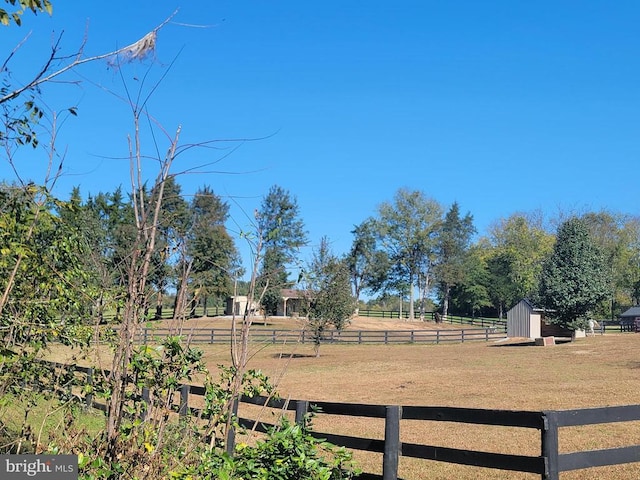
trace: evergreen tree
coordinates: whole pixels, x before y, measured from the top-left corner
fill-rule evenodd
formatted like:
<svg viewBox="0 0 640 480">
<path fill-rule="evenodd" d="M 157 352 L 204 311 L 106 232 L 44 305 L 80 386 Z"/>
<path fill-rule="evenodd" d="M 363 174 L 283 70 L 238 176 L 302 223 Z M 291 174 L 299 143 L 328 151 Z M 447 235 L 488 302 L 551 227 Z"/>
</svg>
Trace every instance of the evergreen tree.
<svg viewBox="0 0 640 480">
<path fill-rule="evenodd" d="M 304 228 L 304 224 L 300 216 L 297 200 L 286 190 L 274 184 L 264 198 L 261 207 L 257 215 L 258 229 L 264 240 L 264 254 L 258 281 L 259 291 L 264 290 L 262 304 L 267 314 L 275 315 L 280 295 L 280 289 L 289 287 L 293 284 L 288 281 L 287 267 L 294 261 L 299 248 L 307 244 L 307 233 Z"/>
<path fill-rule="evenodd" d="M 239 256 L 233 240 L 227 231 L 224 225 L 229 215 L 229 205 L 213 192 L 210 187 L 205 186 L 197 191 L 191 203 L 191 210 L 193 217 L 193 227 L 188 242 L 188 251 L 193 263 L 192 270 L 193 283 L 197 298 L 202 302 L 204 309 L 204 315 L 207 316 L 208 301 L 210 297 L 219 299 L 232 293 L 232 276 L 239 267 Z"/>
<path fill-rule="evenodd" d="M 578 218 L 571 218 L 559 226 L 555 247 L 549 259 L 545 262 L 541 277 L 540 288 L 540 298 L 543 306 L 550 310 L 549 317 L 553 322 L 571 329 L 585 328 L 589 314 L 598 303 L 610 295 L 610 279 L 608 270 L 605 266 L 602 253 L 591 237 L 585 222 Z"/>
</svg>

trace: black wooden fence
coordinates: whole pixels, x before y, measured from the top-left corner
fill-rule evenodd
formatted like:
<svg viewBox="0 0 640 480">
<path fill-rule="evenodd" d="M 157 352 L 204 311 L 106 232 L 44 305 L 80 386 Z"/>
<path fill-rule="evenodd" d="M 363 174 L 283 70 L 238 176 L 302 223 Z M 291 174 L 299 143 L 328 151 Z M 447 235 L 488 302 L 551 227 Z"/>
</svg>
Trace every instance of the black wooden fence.
<svg viewBox="0 0 640 480">
<path fill-rule="evenodd" d="M 444 323 L 464 325 L 473 325 L 483 327 L 493 327 L 499 329 L 503 328 L 506 332 L 506 320 L 497 318 L 472 317 L 468 317 L 453 315 L 448 315 L 445 317 L 441 316 L 437 317 Z M 358 314 L 365 317 L 388 319 L 409 319 L 409 311 L 391 311 L 368 309 L 359 309 Z M 426 321 L 436 321 L 436 312 L 425 312 L 424 317 Z"/>
<path fill-rule="evenodd" d="M 433 344 L 474 341 L 487 341 L 498 340 L 506 338 L 506 334 L 493 328 L 468 328 L 470 329 L 440 330 L 346 330 L 340 331 L 330 330 L 323 333 L 321 343 L 362 344 L 403 344 L 410 343 Z M 250 341 L 258 343 L 315 343 L 313 332 L 303 330 L 263 329 L 254 328 L 250 332 Z M 228 329 L 194 328 L 190 329 L 184 328 L 181 333 L 192 343 L 209 344 L 229 344 L 233 337 L 233 333 Z M 153 328 L 142 328 L 135 338 L 135 342 L 144 343 L 158 341 L 176 333 L 175 329 Z"/>
<path fill-rule="evenodd" d="M 403 456 L 471 466 L 537 474 L 546 480 L 559 480 L 560 472 L 603 466 L 640 462 L 640 444 L 616 448 L 560 453 L 558 440 L 559 428 L 566 427 L 636 421 L 640 421 L 640 405 L 634 405 L 555 411 L 520 411 L 428 406 L 392 406 L 300 400 L 287 400 L 262 397 L 243 397 L 240 402 L 284 410 L 295 411 L 295 420 L 300 423 L 308 411 L 314 411 L 318 415 L 338 415 L 384 419 L 384 440 L 356 437 L 325 432 L 312 432 L 313 436 L 350 449 L 382 453 L 383 474 L 364 473 L 359 478 L 368 479 L 397 480 L 399 462 Z M 507 454 L 401 442 L 400 437 L 401 420 L 415 420 L 512 427 L 540 430 L 540 455 L 535 456 Z M 180 399 L 174 410 L 180 415 L 197 415 L 201 413 L 198 409 L 189 406 L 190 396 L 204 396 L 205 387 L 185 384 L 180 387 Z M 238 425 L 264 432 L 276 425 L 240 417 Z M 50 363 L 52 367 L 74 370 L 85 375 L 87 384 L 93 384 L 93 369 L 70 365 Z M 104 410 L 106 405 L 94 402 L 92 396 L 86 396 L 87 405 Z M 226 447 L 231 454 L 234 448 L 232 444 Z"/>
</svg>

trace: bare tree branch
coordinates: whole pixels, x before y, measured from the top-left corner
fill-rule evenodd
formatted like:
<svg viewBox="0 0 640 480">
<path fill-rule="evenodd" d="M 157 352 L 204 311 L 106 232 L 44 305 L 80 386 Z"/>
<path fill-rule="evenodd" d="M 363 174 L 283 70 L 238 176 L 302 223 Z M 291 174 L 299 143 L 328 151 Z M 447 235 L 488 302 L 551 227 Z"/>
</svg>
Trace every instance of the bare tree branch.
<svg viewBox="0 0 640 480">
<path fill-rule="evenodd" d="M 8 93 L 0 98 L 0 105 L 16 98 L 25 92 L 33 89 L 43 84 L 51 81 L 57 77 L 81 65 L 99 60 L 117 57 L 124 57 L 128 61 L 144 59 L 149 53 L 155 50 L 156 37 L 159 30 L 161 29 L 177 14 L 178 10 L 176 10 L 165 20 L 159 25 L 139 40 L 125 47 L 103 54 L 82 58 L 82 53 L 85 43 L 83 42 L 75 58 L 72 62 L 57 70 L 48 73 L 59 49 L 59 45 L 62 35 L 61 33 L 52 48 L 51 53 L 49 57 L 43 66 L 33 79 L 23 86 Z M 15 48 L 14 51 L 4 63 L 3 70 L 11 57 L 15 52 Z"/>
</svg>

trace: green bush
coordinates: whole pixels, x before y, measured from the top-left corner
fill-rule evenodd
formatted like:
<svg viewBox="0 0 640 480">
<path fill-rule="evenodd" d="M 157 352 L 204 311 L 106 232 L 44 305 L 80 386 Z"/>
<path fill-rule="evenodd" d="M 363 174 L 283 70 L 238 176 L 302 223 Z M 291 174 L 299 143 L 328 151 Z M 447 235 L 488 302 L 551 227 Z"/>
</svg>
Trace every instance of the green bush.
<svg viewBox="0 0 640 480">
<path fill-rule="evenodd" d="M 214 451 L 203 453 L 199 464 L 172 474 L 171 478 L 178 480 L 196 479 L 239 480 L 303 480 L 344 480 L 354 478 L 358 473 L 352 463 L 352 454 L 343 447 L 337 447 L 323 440 L 317 439 L 310 434 L 307 421 L 304 425 L 292 424 L 287 418 L 283 418 L 279 427 L 271 430 L 265 440 L 258 441 L 254 447 L 242 443 L 237 445 L 234 457 Z"/>
</svg>

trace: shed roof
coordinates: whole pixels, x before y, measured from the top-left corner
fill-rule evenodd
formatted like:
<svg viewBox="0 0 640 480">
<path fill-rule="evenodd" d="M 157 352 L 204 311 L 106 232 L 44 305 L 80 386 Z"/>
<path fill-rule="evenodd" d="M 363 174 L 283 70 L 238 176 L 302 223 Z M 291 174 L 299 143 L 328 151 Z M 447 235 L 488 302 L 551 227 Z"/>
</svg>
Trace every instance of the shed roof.
<svg viewBox="0 0 640 480">
<path fill-rule="evenodd" d="M 540 312 L 551 311 L 543 308 L 537 307 L 528 299 L 524 297 L 521 301 L 525 302 L 531 309 L 532 311 L 536 312 Z"/>
<path fill-rule="evenodd" d="M 636 306 L 628 309 L 628 310 L 621 314 L 620 318 L 629 317 L 640 317 L 640 306 Z"/>
<path fill-rule="evenodd" d="M 284 298 L 290 299 L 301 298 L 305 298 L 305 294 L 306 292 L 302 290 L 292 289 L 281 289 L 281 297 Z"/>
</svg>

